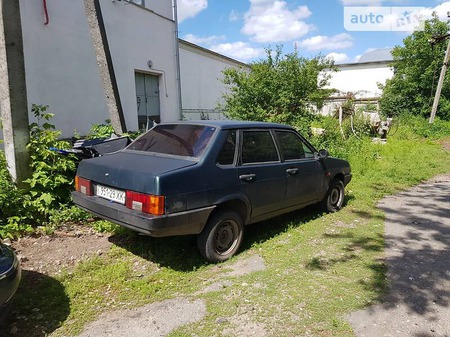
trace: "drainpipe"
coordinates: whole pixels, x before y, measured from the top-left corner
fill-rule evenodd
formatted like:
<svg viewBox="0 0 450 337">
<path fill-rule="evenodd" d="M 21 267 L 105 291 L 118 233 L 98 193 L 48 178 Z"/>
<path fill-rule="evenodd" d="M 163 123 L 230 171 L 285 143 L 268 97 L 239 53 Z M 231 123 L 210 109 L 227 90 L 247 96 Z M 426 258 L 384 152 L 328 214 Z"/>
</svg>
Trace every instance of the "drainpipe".
<svg viewBox="0 0 450 337">
<path fill-rule="evenodd" d="M 175 20 L 175 47 L 176 55 L 175 53 L 176 59 L 176 77 L 177 81 L 178 97 L 179 119 L 179 120 L 183 120 L 182 99 L 181 79 L 180 62 L 179 37 L 178 34 L 179 33 L 178 28 L 178 23 L 177 4 L 177 0 L 173 0 L 174 22 Z"/>
</svg>

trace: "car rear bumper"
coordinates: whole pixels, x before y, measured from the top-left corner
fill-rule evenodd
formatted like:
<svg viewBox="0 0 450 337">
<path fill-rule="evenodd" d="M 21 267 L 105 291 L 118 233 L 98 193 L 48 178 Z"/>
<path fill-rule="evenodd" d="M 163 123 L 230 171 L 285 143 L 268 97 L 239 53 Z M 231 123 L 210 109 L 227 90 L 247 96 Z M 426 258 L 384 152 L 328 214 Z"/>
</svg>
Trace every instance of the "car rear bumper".
<svg viewBox="0 0 450 337">
<path fill-rule="evenodd" d="M 123 205 L 95 196 L 88 196 L 75 190 L 72 194 L 72 199 L 77 206 L 101 218 L 115 223 L 146 235 L 156 237 L 160 237 L 180 235 L 199 234 L 202 230 L 208 218 L 215 206 L 211 206 L 190 211 L 180 212 L 161 216 L 157 216 L 129 209 Z"/>
</svg>

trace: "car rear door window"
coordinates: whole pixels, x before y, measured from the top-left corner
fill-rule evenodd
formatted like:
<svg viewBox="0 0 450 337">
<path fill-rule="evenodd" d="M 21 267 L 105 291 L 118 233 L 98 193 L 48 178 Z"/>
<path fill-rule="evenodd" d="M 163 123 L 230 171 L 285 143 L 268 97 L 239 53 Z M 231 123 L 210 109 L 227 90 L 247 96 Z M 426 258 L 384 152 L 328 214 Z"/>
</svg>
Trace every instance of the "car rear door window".
<svg viewBox="0 0 450 337">
<path fill-rule="evenodd" d="M 220 165 L 232 165 L 234 162 L 236 146 L 236 131 L 230 131 L 220 151 L 217 159 L 217 163 Z"/>
<path fill-rule="evenodd" d="M 258 131 L 250 130 L 248 131 L 243 131 L 242 148 L 242 164 L 264 163 L 269 162 L 275 162 L 279 161 L 278 153 L 272 136 L 269 130 Z"/>
</svg>

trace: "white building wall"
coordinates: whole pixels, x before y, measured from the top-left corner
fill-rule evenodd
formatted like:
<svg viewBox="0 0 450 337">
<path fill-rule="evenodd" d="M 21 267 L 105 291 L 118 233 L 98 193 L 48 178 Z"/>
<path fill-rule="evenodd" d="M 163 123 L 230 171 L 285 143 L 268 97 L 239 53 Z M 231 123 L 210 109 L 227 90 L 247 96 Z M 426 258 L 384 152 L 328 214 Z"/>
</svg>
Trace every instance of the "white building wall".
<svg viewBox="0 0 450 337">
<path fill-rule="evenodd" d="M 172 1 L 168 0 L 123 0 L 126 1 L 143 6 L 151 10 L 155 13 L 164 17 L 169 18 L 173 17 L 173 6 Z M 113 0 L 116 1 L 123 1 L 121 0 Z"/>
<path fill-rule="evenodd" d="M 83 0 L 47 0 L 49 24 L 45 25 L 42 1 L 20 0 L 22 19 L 28 102 L 30 107 L 30 121 L 35 121 L 31 111 L 31 104 L 49 105 L 49 112 L 56 114 L 51 121 L 58 130 L 62 130 L 62 137 L 72 137 L 75 129 L 82 135 L 87 133 L 93 124 L 103 123 L 109 116 L 93 43 Z M 176 40 L 176 25 L 173 19 L 172 1 L 163 0 L 147 1 L 144 7 L 125 1 L 100 0 L 100 4 L 127 130 L 132 131 L 137 130 L 137 106 L 135 84 L 135 71 L 144 72 L 159 76 L 161 121 L 172 121 L 180 119 L 180 109 L 177 77 Z M 153 67 L 149 68 L 147 61 L 152 59 Z"/>
<path fill-rule="evenodd" d="M 28 101 L 31 121 L 35 120 L 31 112 L 31 104 L 49 105 L 49 111 L 55 115 L 51 121 L 57 129 L 63 131 L 62 137 L 72 137 L 76 128 L 82 135 L 88 131 L 92 123 L 102 123 L 108 118 L 108 114 L 97 67 L 95 54 L 92 44 L 83 1 L 59 0 L 47 0 L 47 4 L 49 16 L 49 24 L 44 26 L 45 20 L 43 13 L 42 1 L 20 0 L 22 27 L 24 45 L 25 65 Z"/>
<path fill-rule="evenodd" d="M 165 18 L 137 5 L 123 1 L 102 1 L 102 8 L 108 40 L 126 124 L 129 131 L 137 131 L 137 106 L 135 82 L 135 71 L 142 72 L 159 76 L 161 122 L 180 120 L 178 85 L 177 79 L 176 38 L 176 26 L 172 18 Z M 171 1 L 165 1 L 166 9 L 172 9 Z M 151 68 L 147 65 L 150 59 L 153 64 Z M 159 10 L 161 10 L 161 1 L 157 1 Z M 150 8 L 151 2 L 147 1 L 146 6 Z"/>
<path fill-rule="evenodd" d="M 355 94 L 357 98 L 379 97 L 382 92 L 378 87 L 378 83 L 385 84 L 387 79 L 390 79 L 393 75 L 393 68 L 389 67 L 386 63 L 360 64 L 357 63 L 353 64 L 337 66 L 340 71 L 332 74 L 329 87 L 339 90 L 339 92 L 344 93 L 351 92 Z"/>
<path fill-rule="evenodd" d="M 322 108 L 316 111 L 322 115 L 333 115 L 346 100 L 347 94 L 351 93 L 355 101 L 355 105 L 378 104 L 378 100 L 381 96 L 382 92 L 378 87 L 379 82 L 384 85 L 387 79 L 393 78 L 393 68 L 389 66 L 389 62 L 360 63 L 337 65 L 339 71 L 331 73 L 331 78 L 329 84 L 326 88 L 338 90 L 331 98 L 327 100 Z"/>
<path fill-rule="evenodd" d="M 222 96 L 226 90 L 226 86 L 222 83 L 223 75 L 223 70 L 231 67 L 249 69 L 247 65 L 210 51 L 181 40 L 179 45 L 180 49 L 181 85 L 182 97 L 183 117 L 188 120 L 205 118 L 212 119 L 224 119 L 223 114 L 217 109 L 219 104 L 223 102 Z"/>
</svg>

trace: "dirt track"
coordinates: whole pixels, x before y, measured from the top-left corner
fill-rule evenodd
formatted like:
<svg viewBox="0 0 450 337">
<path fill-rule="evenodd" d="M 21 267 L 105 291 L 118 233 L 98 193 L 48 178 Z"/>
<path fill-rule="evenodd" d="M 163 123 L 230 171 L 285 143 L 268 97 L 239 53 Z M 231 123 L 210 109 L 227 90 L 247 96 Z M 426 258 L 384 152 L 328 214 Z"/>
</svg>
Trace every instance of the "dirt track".
<svg viewBox="0 0 450 337">
<path fill-rule="evenodd" d="M 386 260 L 388 268 L 389 291 L 383 303 L 355 313 L 349 317 L 357 337 L 412 337 L 450 336 L 450 175 L 443 175 L 394 196 L 386 197 L 378 205 L 386 214 L 385 228 L 386 250 Z"/>
</svg>

